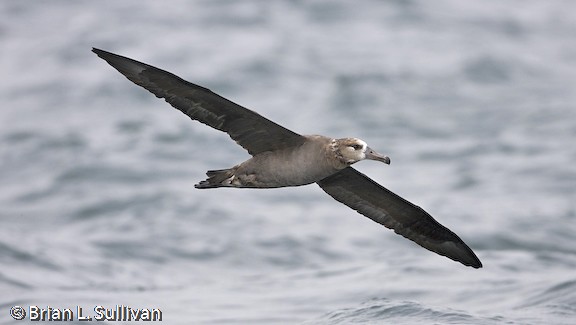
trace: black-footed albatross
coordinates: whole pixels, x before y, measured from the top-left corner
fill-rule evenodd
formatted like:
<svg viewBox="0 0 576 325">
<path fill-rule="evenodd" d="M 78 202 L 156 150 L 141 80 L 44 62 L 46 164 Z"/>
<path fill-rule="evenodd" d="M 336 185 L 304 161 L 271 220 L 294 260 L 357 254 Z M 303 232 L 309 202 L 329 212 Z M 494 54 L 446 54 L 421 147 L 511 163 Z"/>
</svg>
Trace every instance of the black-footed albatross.
<svg viewBox="0 0 576 325">
<path fill-rule="evenodd" d="M 224 98 L 205 88 L 186 81 L 171 73 L 120 55 L 93 48 L 93 52 L 106 61 L 131 81 L 153 93 L 157 98 L 163 98 L 170 104 L 191 118 L 218 130 L 225 132 L 254 157 L 229 169 L 207 171 L 208 178 L 194 186 L 199 189 L 225 187 L 242 188 L 273 188 L 311 184 L 315 182 L 328 194 L 338 201 L 429 250 L 471 267 L 480 268 L 482 264 L 472 250 L 453 232 L 439 223 L 421 208 L 400 197 L 353 168 L 352 164 L 365 159 L 370 159 L 389 164 L 391 159 L 374 151 L 362 140 L 355 138 L 334 139 L 318 135 L 300 135 L 277 124 L 252 111 Z"/>
</svg>

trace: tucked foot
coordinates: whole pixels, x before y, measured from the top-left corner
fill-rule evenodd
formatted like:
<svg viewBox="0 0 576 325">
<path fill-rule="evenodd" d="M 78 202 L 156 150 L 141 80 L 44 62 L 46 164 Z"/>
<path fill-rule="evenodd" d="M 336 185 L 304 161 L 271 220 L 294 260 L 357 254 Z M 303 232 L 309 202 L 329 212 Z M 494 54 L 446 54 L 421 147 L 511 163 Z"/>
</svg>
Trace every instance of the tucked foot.
<svg viewBox="0 0 576 325">
<path fill-rule="evenodd" d="M 232 182 L 234 178 L 234 174 L 235 168 L 229 168 L 231 169 L 213 170 L 207 171 L 206 175 L 209 177 L 205 180 L 195 185 L 195 188 L 201 189 L 210 188 L 225 187 L 229 187 L 233 186 Z"/>
</svg>

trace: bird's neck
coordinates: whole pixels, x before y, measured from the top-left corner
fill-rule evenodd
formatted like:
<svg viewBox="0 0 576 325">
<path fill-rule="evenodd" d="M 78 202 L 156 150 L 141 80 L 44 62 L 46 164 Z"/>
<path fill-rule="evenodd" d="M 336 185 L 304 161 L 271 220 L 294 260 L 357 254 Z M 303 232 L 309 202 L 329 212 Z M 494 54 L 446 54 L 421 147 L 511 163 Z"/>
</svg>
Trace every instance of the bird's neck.
<svg viewBox="0 0 576 325">
<path fill-rule="evenodd" d="M 339 170 L 343 169 L 353 164 L 353 162 L 351 162 L 342 155 L 339 146 L 337 139 L 331 139 L 329 146 L 329 151 L 332 155 L 331 154 L 330 160 L 335 168 Z"/>
</svg>

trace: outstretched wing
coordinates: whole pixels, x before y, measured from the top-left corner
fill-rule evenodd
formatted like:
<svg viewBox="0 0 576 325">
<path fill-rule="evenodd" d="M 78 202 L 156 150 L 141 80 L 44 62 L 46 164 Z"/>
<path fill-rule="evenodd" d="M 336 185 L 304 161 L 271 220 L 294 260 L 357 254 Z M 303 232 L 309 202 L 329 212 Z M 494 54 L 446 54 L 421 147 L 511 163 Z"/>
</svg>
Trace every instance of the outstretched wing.
<svg viewBox="0 0 576 325">
<path fill-rule="evenodd" d="M 316 183 L 323 189 L 323 190 L 335 199 L 371 219 L 393 230 L 397 233 L 413 241 L 427 249 L 471 267 L 478 268 L 482 267 L 481 262 L 471 249 L 454 233 L 439 223 L 431 216 L 421 208 L 400 197 L 353 168 L 349 167 Z"/>
<path fill-rule="evenodd" d="M 277 124 L 252 111 L 230 101 L 205 88 L 186 81 L 171 73 L 132 59 L 94 48 L 93 52 L 106 61 L 117 70 L 133 82 L 149 91 L 159 98 L 163 98 L 170 104 L 191 118 L 221 131 L 228 133 L 231 138 L 253 155 L 266 151 L 271 151 L 299 145 L 305 141 L 304 137 Z"/>
</svg>

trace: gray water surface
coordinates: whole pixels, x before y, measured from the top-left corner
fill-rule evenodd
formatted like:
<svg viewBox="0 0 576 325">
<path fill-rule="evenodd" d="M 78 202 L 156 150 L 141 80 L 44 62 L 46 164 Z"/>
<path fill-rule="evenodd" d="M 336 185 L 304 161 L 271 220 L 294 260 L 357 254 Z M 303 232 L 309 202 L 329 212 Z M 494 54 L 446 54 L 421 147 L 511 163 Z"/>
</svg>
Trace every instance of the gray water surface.
<svg viewBox="0 0 576 325">
<path fill-rule="evenodd" d="M 96 305 L 162 309 L 164 324 L 576 324 L 576 3 L 568 1 L 306 1 L 9 1 L 0 4 L 0 324 L 15 324 L 8 311 L 15 305 L 66 308 L 83 307 L 88 314 Z M 299 133 L 360 137 L 393 160 L 390 166 L 365 161 L 356 165 L 360 171 L 426 210 L 470 244 L 485 266 L 477 271 L 431 253 L 333 200 L 316 186 L 270 190 L 195 190 L 192 185 L 205 178 L 205 170 L 229 167 L 250 157 L 226 135 L 191 120 L 130 82 L 89 51 L 94 46 L 147 62 L 204 86 Z"/>
</svg>

